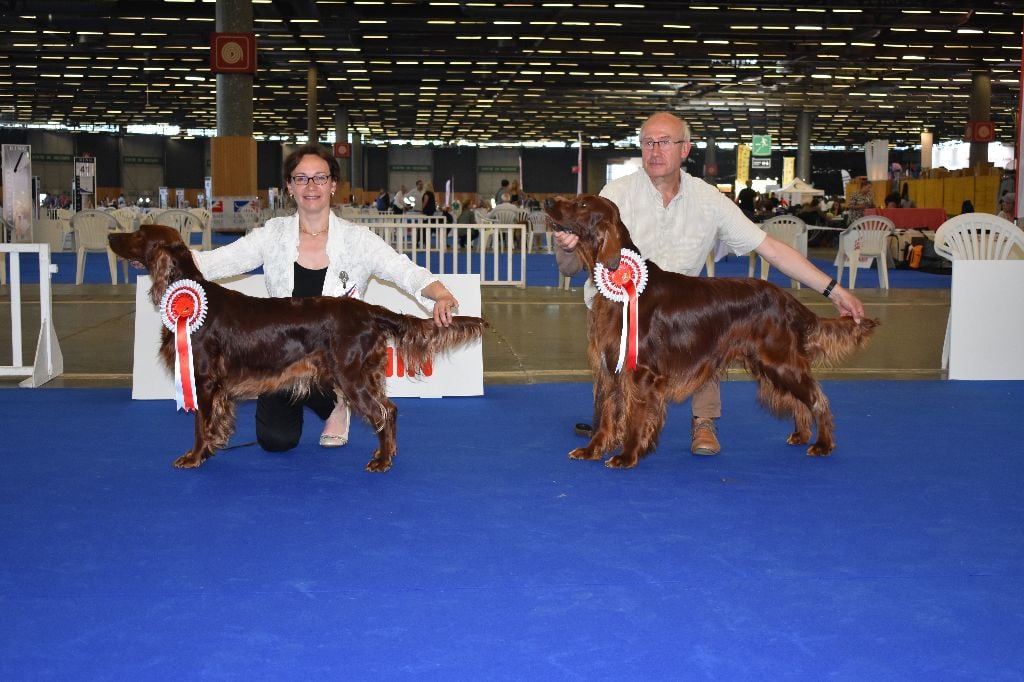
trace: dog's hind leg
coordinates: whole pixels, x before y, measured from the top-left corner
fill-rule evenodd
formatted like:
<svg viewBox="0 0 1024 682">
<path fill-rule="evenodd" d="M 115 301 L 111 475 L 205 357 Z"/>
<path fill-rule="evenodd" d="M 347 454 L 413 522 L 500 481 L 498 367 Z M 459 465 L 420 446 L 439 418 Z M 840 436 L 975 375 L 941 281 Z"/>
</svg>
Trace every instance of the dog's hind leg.
<svg viewBox="0 0 1024 682">
<path fill-rule="evenodd" d="M 373 427 L 378 436 L 379 444 L 372 457 L 366 465 L 365 470 L 371 472 L 385 472 L 391 467 L 397 448 L 397 407 L 387 397 L 385 372 L 386 346 L 382 336 L 379 344 L 367 354 L 362 367 L 358 369 L 346 368 L 346 372 L 334 372 L 335 385 L 340 387 L 347 399 L 352 412 L 359 415 Z M 356 384 L 345 379 L 346 373 L 360 378 Z"/>
<path fill-rule="evenodd" d="M 807 454 L 813 456 L 827 455 L 834 449 L 832 416 L 828 400 L 821 388 L 810 372 L 809 366 L 800 367 L 789 364 L 780 366 L 751 368 L 759 383 L 758 400 L 776 416 L 791 416 L 794 420 L 794 430 L 787 439 L 787 444 L 802 445 L 811 441 L 812 427 L 816 425 L 817 441 L 807 449 Z"/>
</svg>

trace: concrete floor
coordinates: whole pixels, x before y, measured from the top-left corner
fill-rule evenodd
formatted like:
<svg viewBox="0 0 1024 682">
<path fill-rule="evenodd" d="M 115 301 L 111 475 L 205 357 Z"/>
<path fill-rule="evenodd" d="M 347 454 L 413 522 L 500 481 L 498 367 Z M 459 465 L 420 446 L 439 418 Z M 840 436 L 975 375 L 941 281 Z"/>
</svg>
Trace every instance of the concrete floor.
<svg viewBox="0 0 1024 682">
<path fill-rule="evenodd" d="M 586 312 L 580 289 L 568 291 L 544 287 L 517 288 L 483 287 L 483 316 L 491 323 L 483 344 L 485 383 L 522 384 L 590 380 L 586 354 Z M 53 302 L 54 323 L 64 360 L 64 374 L 47 383 L 46 387 L 129 387 L 131 382 L 134 324 L 134 287 L 105 285 L 54 285 Z M 820 379 L 933 379 L 945 377 L 940 360 L 950 301 L 949 289 L 856 289 L 870 316 L 880 318 L 882 326 L 868 347 L 841 366 L 817 371 Z M 23 361 L 30 365 L 34 356 L 38 323 L 38 286 L 25 286 L 22 293 L 24 326 Z M 0 364 L 11 364 L 10 287 L 0 287 Z M 803 289 L 793 292 L 799 299 L 821 315 L 834 315 L 834 309 L 819 293 Z M 22 378 L 0 377 L 0 387 L 15 387 Z M 730 372 L 729 379 L 744 380 L 749 378 L 741 369 Z"/>
</svg>

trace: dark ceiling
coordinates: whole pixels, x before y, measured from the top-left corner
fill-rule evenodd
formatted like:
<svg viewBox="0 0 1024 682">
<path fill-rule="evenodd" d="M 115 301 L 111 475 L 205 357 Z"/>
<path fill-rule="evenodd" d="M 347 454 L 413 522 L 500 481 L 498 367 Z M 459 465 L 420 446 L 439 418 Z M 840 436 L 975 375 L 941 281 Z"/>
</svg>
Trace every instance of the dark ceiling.
<svg viewBox="0 0 1024 682">
<path fill-rule="evenodd" d="M 936 142 L 962 137 L 978 73 L 991 84 L 991 114 L 1000 140 L 1011 141 L 1018 101 L 1024 3 L 1018 0 L 967 3 L 943 0 L 891 2 L 673 2 L 644 0 L 609 2 L 441 2 L 253 0 L 253 29 L 257 35 L 258 69 L 253 85 L 255 137 L 307 135 L 307 67 L 316 64 L 319 133 L 333 132 L 336 109 L 343 108 L 364 140 L 419 140 L 456 143 L 570 142 L 580 133 L 595 144 L 627 139 L 649 112 L 673 108 L 692 123 L 695 137 L 737 142 L 767 132 L 781 145 L 795 144 L 800 111 L 810 113 L 813 144 L 855 146 L 880 136 L 894 143 L 917 144 L 922 131 L 932 131 Z M 168 124 L 189 128 L 216 129 L 216 78 L 209 69 L 210 33 L 216 30 L 216 4 L 209 1 L 84 0 L 80 1 L 0 0 L 0 122 L 87 125 Z M 245 0 L 220 0 L 223 8 Z"/>
</svg>

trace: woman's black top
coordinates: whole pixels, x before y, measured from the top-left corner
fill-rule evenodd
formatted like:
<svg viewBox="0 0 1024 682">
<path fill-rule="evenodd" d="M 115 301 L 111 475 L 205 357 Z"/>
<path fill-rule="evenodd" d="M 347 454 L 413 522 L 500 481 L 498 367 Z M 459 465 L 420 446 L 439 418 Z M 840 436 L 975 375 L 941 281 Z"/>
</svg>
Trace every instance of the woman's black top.
<svg viewBox="0 0 1024 682">
<path fill-rule="evenodd" d="M 294 266 L 294 283 L 292 295 L 296 297 L 300 297 L 319 296 L 323 295 L 323 290 L 327 269 L 326 267 L 315 270 L 305 268 L 295 261 Z"/>
</svg>

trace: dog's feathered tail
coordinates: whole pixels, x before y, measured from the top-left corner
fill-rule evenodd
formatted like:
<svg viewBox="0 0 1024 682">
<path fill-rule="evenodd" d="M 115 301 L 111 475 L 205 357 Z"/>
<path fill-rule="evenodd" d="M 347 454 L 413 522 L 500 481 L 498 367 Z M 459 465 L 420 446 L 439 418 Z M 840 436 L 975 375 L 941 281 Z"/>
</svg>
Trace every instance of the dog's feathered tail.
<svg viewBox="0 0 1024 682">
<path fill-rule="evenodd" d="M 814 363 L 830 366 L 840 363 L 854 351 L 862 347 L 872 335 L 876 327 L 880 324 L 879 320 L 864 318 L 858 323 L 851 317 L 819 318 L 817 326 L 806 337 L 806 350 Z"/>
<path fill-rule="evenodd" d="M 375 323 L 394 340 L 397 349 L 404 361 L 408 374 L 419 373 L 428 365 L 435 354 L 446 352 L 467 342 L 480 338 L 487 323 L 483 318 L 467 316 L 454 316 L 449 327 L 439 327 L 434 324 L 433 320 L 397 313 L 381 306 L 373 305 L 371 310 Z"/>
</svg>

